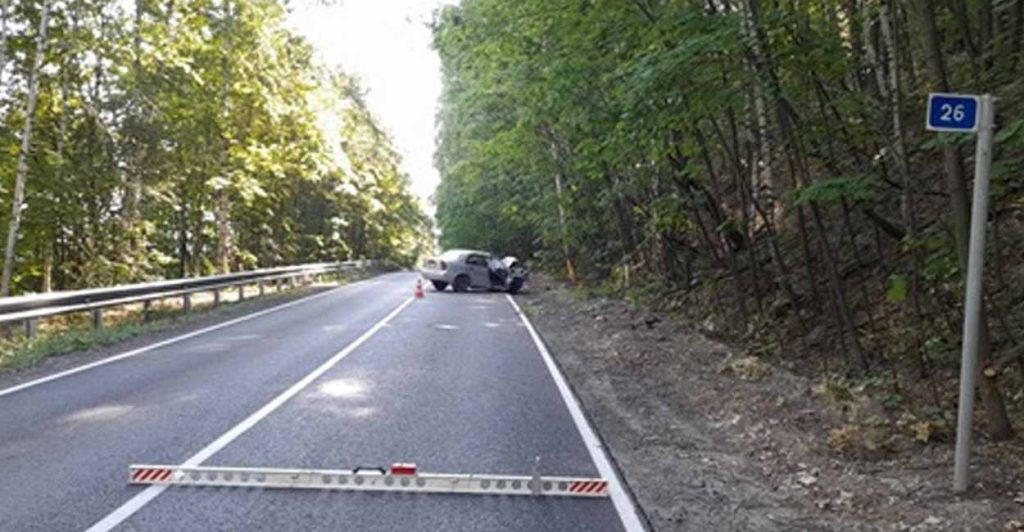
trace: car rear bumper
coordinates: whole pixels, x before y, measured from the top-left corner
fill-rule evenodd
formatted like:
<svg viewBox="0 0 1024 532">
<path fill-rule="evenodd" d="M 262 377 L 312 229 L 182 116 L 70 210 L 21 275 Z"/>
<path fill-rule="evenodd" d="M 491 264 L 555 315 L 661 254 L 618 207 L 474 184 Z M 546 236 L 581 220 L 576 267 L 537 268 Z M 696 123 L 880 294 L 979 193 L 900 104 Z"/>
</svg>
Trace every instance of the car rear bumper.
<svg viewBox="0 0 1024 532">
<path fill-rule="evenodd" d="M 454 275 L 448 271 L 424 268 L 420 268 L 419 271 L 422 277 L 429 281 L 438 281 L 452 283 L 454 279 Z"/>
</svg>

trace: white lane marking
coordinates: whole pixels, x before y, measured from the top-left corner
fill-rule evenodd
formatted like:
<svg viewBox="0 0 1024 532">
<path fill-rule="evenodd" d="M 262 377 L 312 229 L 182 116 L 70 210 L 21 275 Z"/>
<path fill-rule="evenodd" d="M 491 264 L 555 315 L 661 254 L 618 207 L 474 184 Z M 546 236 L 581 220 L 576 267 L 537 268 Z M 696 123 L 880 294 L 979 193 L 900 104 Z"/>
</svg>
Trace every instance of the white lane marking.
<svg viewBox="0 0 1024 532">
<path fill-rule="evenodd" d="M 39 385 L 132 357 L 172 344 L 224 328 L 267 314 L 281 310 L 328 295 L 342 289 L 359 285 L 360 281 L 318 293 L 307 296 L 234 319 L 148 345 L 103 359 L 44 377 L 0 390 L 0 397 L 12 394 Z"/>
<path fill-rule="evenodd" d="M 359 337 L 303 378 L 240 423 L 223 434 L 204 448 L 181 464 L 186 467 L 197 466 L 211 457 L 277 409 L 330 369 L 373 336 L 415 299 L 410 297 L 393 310 Z M 162 493 L 169 485 L 152 485 L 126 502 L 121 506 L 87 529 L 87 532 L 106 532 L 119 525 Z"/>
<path fill-rule="evenodd" d="M 511 296 L 506 294 L 507 299 L 527 329 L 537 349 L 540 353 L 564 401 L 591 457 L 601 476 L 609 482 L 610 497 L 626 531 L 631 532 L 644 532 L 645 530 L 638 516 L 632 499 L 623 487 L 621 481 L 607 456 L 603 445 L 584 415 L 578 400 L 573 394 L 550 353 L 532 324 Z"/>
</svg>

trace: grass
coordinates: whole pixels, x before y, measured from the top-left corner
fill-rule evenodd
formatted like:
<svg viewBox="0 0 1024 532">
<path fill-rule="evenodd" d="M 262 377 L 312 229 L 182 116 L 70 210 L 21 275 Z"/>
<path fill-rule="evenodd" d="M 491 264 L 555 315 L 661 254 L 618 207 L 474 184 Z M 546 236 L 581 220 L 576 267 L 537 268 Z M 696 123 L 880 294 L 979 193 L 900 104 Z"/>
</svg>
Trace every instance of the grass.
<svg viewBox="0 0 1024 532">
<path fill-rule="evenodd" d="M 289 296 L 300 296 L 312 291 L 313 286 L 268 293 L 259 298 L 256 285 L 245 287 L 245 300 L 240 302 L 237 289 L 223 290 L 219 306 L 215 307 L 212 293 L 193 293 L 191 312 L 183 314 L 180 299 L 153 301 L 149 314 L 149 320 L 144 320 L 143 304 L 104 309 L 104 327 L 100 329 L 91 328 L 91 313 L 80 313 L 58 316 L 40 322 L 37 336 L 32 339 L 16 331 L 20 328 L 12 326 L 4 338 L 0 338 L 0 372 L 15 371 L 37 365 L 49 357 L 90 350 L 117 344 L 129 339 L 162 331 L 183 324 L 243 312 L 258 300 L 264 302 Z M 329 285 L 347 284 L 370 276 L 370 272 L 358 272 L 332 280 Z"/>
<path fill-rule="evenodd" d="M 72 352 L 88 350 L 115 344 L 134 337 L 163 330 L 177 323 L 185 322 L 190 318 L 170 318 L 147 323 L 128 323 L 98 330 L 76 330 L 54 335 L 41 335 L 34 338 L 21 338 L 5 341 L 0 356 L 0 371 L 6 371 L 22 369 L 36 365 L 48 357 Z"/>
</svg>

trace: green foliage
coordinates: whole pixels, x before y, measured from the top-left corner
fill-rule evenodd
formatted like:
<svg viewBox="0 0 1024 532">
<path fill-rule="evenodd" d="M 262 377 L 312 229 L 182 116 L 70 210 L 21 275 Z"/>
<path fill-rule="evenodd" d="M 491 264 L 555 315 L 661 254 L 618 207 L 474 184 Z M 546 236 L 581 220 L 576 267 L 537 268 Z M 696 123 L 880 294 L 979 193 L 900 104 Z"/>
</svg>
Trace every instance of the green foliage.
<svg viewBox="0 0 1024 532">
<path fill-rule="evenodd" d="M 842 331 L 843 361 L 871 365 L 896 331 L 920 325 L 907 323 L 876 331 L 878 305 L 904 303 L 915 289 L 920 312 L 936 314 L 948 306 L 961 274 L 951 198 L 956 201 L 962 184 L 949 184 L 942 152 L 951 145 L 966 153 L 972 136 L 923 132 L 916 117 L 937 76 L 962 91 L 994 91 L 1000 98 L 1001 126 L 993 169 L 994 209 L 1002 213 L 1000 229 L 1019 235 L 1022 188 L 1017 177 L 1024 168 L 1024 122 L 1020 118 L 1022 60 L 1019 49 L 1020 32 L 1001 29 L 984 54 L 967 54 L 963 45 L 980 35 L 972 26 L 979 22 L 946 5 L 936 4 L 934 21 L 908 4 L 867 2 L 820 3 L 570 0 L 465 0 L 436 14 L 433 42 L 442 60 L 443 82 L 436 163 L 442 178 L 435 197 L 443 247 L 470 246 L 531 257 L 552 268 L 570 264 L 583 280 L 612 283 L 629 293 L 653 279 L 672 290 L 716 292 L 716 308 L 707 310 L 737 323 L 736 330 L 760 329 L 766 302 L 774 301 L 780 316 L 799 314 L 815 322 L 779 335 L 813 330 Z M 936 25 L 938 51 L 922 37 L 925 23 Z M 948 59 L 943 73 L 930 73 L 935 52 Z M 945 320 L 924 316 L 932 328 Z"/>
<path fill-rule="evenodd" d="M 959 364 L 959 354 L 943 337 L 935 336 L 927 339 L 924 344 L 923 348 L 923 352 L 925 359 L 935 366 L 949 368 L 956 368 Z"/>
<path fill-rule="evenodd" d="M 860 179 L 845 177 L 829 178 L 819 180 L 807 187 L 797 191 L 795 204 L 809 204 L 813 203 L 823 205 L 836 204 L 843 200 L 855 203 L 872 199 L 872 193 L 866 182 Z"/>
<path fill-rule="evenodd" d="M 115 344 L 134 337 L 159 331 L 168 327 L 169 323 L 154 322 L 146 324 L 130 324 L 98 330 L 80 330 L 53 336 L 40 337 L 6 345 L 0 359 L 0 370 L 11 369 L 22 369 L 37 364 L 46 357 L 87 350 Z"/>
<path fill-rule="evenodd" d="M 889 302 L 895 304 L 899 304 L 906 300 L 908 290 L 908 279 L 906 275 L 902 274 L 894 274 L 889 277 L 889 282 L 886 295 Z"/>
<path fill-rule="evenodd" d="M 949 282 L 955 279 L 959 271 L 957 264 L 957 259 L 951 243 L 944 238 L 930 238 L 925 243 L 925 248 L 928 252 L 925 258 L 922 272 L 925 279 L 936 284 Z"/>
<path fill-rule="evenodd" d="M 431 244 L 431 226 L 409 189 L 397 152 L 363 102 L 362 90 L 351 76 L 315 63 L 311 46 L 285 27 L 286 3 L 278 0 L 226 1 L 189 0 L 172 2 L 93 0 L 53 2 L 27 180 L 27 204 L 15 254 L 15 288 L 19 291 L 73 288 L 156 278 L 206 274 L 217 268 L 246 269 L 292 263 L 374 257 L 409 264 Z M 0 90 L 0 203 L 9 205 L 19 140 L 39 2 L 14 2 L 4 82 Z M 0 214 L 0 226 L 6 227 L 10 210 Z"/>
</svg>

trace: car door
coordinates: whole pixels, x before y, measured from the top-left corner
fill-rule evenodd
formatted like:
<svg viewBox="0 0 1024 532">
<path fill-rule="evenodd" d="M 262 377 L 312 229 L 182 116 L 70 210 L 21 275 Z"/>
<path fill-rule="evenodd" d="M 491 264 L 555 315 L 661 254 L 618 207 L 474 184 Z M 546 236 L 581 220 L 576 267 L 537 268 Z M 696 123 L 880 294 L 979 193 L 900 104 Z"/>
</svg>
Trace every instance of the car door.
<svg viewBox="0 0 1024 532">
<path fill-rule="evenodd" d="M 466 257 L 466 264 L 468 265 L 472 286 L 477 287 L 490 287 L 489 269 L 488 269 L 486 256 L 478 254 L 472 254 Z"/>
</svg>

